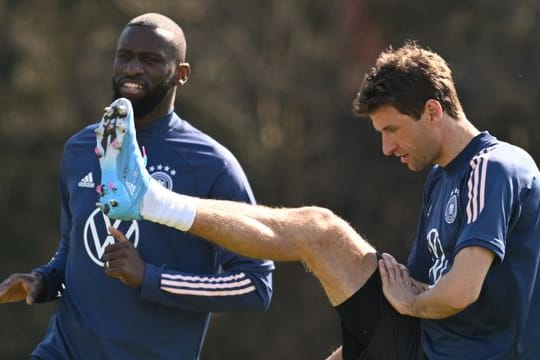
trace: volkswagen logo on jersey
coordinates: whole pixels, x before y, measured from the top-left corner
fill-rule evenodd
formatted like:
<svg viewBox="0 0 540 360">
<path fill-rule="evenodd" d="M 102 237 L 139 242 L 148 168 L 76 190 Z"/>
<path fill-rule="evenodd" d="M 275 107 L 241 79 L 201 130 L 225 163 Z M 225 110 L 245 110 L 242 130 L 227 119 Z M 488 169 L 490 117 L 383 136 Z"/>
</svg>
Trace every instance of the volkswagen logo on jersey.
<svg viewBox="0 0 540 360">
<path fill-rule="evenodd" d="M 445 211 L 445 221 L 449 224 L 453 223 L 455 221 L 457 214 L 457 196 L 459 195 L 459 191 L 458 189 L 454 189 L 451 194 L 446 206 Z"/>
<path fill-rule="evenodd" d="M 171 168 L 169 165 L 160 165 L 162 164 L 156 166 L 152 165 L 148 169 L 152 177 L 167 189 L 172 190 L 173 186 L 173 182 L 172 177 L 176 175 L 176 170 Z"/>
<path fill-rule="evenodd" d="M 132 242 L 135 248 L 138 246 L 139 238 L 139 227 L 137 221 L 130 221 L 112 220 L 105 216 L 100 209 L 96 208 L 90 215 L 85 223 L 83 235 L 85 248 L 90 259 L 97 265 L 101 267 L 104 265 L 101 259 L 107 246 L 114 243 L 115 241 L 114 237 L 108 233 L 108 229 L 111 225 L 115 228 L 124 233 L 127 239 Z"/>
</svg>

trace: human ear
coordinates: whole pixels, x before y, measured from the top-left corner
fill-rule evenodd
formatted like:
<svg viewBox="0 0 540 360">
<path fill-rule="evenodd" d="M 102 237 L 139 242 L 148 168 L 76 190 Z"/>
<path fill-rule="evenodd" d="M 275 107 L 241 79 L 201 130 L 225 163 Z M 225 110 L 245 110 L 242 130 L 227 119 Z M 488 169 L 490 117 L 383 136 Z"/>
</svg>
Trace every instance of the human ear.
<svg viewBox="0 0 540 360">
<path fill-rule="evenodd" d="M 191 69 L 189 63 L 179 63 L 177 67 L 177 80 L 179 85 L 181 86 L 185 84 L 188 80 L 191 72 Z"/>
<path fill-rule="evenodd" d="M 429 121 L 434 121 L 438 120 L 442 117 L 443 113 L 443 110 L 441 105 L 440 102 L 434 99 L 428 99 L 425 103 L 424 108 L 424 112 L 428 117 Z"/>
</svg>

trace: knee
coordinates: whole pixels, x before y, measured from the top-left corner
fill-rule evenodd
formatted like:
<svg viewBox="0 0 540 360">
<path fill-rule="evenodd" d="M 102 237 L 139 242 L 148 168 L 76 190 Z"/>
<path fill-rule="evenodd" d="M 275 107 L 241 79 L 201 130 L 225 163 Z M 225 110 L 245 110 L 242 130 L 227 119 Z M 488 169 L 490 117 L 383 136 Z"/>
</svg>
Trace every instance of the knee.
<svg viewBox="0 0 540 360">
<path fill-rule="evenodd" d="M 309 249 L 317 251 L 322 250 L 332 245 L 333 240 L 340 237 L 344 230 L 344 228 L 348 224 L 330 210 L 325 208 L 314 206 L 310 206 L 297 209 L 304 226 L 311 230 L 305 233 L 310 235 L 303 237 L 301 244 Z"/>
</svg>

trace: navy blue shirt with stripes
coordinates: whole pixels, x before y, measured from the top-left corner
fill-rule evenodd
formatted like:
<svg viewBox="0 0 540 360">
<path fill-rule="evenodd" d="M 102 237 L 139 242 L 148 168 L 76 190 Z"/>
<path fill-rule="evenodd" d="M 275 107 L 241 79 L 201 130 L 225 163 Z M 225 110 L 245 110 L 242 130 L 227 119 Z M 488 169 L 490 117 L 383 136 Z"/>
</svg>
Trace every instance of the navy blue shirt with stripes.
<svg viewBox="0 0 540 360">
<path fill-rule="evenodd" d="M 422 333 L 422 344 L 427 357 L 431 359 L 537 359 L 540 351 L 540 174 L 534 160 L 523 150 L 483 132 L 476 136 L 452 162 L 444 167 L 436 166 L 431 169 L 424 188 L 423 203 L 417 236 L 408 261 L 409 270 L 414 278 L 432 285 L 451 269 L 456 254 L 465 247 L 476 246 L 485 248 L 495 253 L 495 259 L 487 274 L 479 299 L 460 313 L 444 319 L 421 321 Z"/>
<path fill-rule="evenodd" d="M 96 207 L 98 196 L 95 190 L 100 178 L 100 168 L 94 152 L 96 124 L 87 127 L 69 139 L 64 148 L 59 177 L 61 200 L 61 236 L 57 252 L 49 263 L 36 269 L 46 276 L 48 285 L 48 300 L 58 300 L 58 312 L 53 315 L 44 339 L 32 353 L 41 359 L 198 359 L 211 312 L 239 310 L 265 310 L 269 304 L 272 292 L 271 271 L 275 268 L 272 262 L 241 257 L 194 236 L 171 228 L 144 221 L 113 221 L 104 216 Z M 228 150 L 172 112 L 167 116 L 151 124 L 137 127 L 138 144 L 144 146 L 148 155 L 147 167 L 152 176 L 162 184 L 173 191 L 198 197 L 227 199 L 254 203 L 254 197 L 245 175 L 238 162 Z M 101 259 L 106 246 L 115 240 L 106 232 L 109 225 L 116 226 L 133 243 L 147 264 L 141 289 L 126 287 L 119 281 L 105 276 Z"/>
</svg>

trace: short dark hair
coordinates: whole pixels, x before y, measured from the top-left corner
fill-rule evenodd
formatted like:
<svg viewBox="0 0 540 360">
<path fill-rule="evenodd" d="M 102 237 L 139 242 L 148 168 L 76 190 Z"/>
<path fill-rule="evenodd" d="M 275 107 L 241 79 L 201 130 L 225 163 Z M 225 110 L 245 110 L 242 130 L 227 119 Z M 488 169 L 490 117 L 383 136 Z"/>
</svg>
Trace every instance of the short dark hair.
<svg viewBox="0 0 540 360">
<path fill-rule="evenodd" d="M 177 58 L 180 62 L 184 62 L 186 57 L 186 42 L 184 33 L 181 27 L 174 21 L 168 17 L 157 13 L 147 13 L 136 17 L 129 21 L 126 27 L 133 26 L 140 26 L 163 29 L 171 32 L 173 36 L 172 41 L 176 54 Z"/>
<path fill-rule="evenodd" d="M 425 103 L 428 99 L 435 99 L 440 103 L 444 111 L 455 119 L 463 112 L 455 87 L 450 68 L 442 57 L 429 49 L 422 48 L 414 41 L 407 41 L 402 47 L 394 50 L 391 46 L 380 54 L 374 66 L 365 76 L 363 83 L 358 94 L 353 103 L 354 112 L 358 115 L 363 116 L 368 115 L 383 105 L 391 105 L 403 114 L 419 119 L 423 111 Z"/>
</svg>

